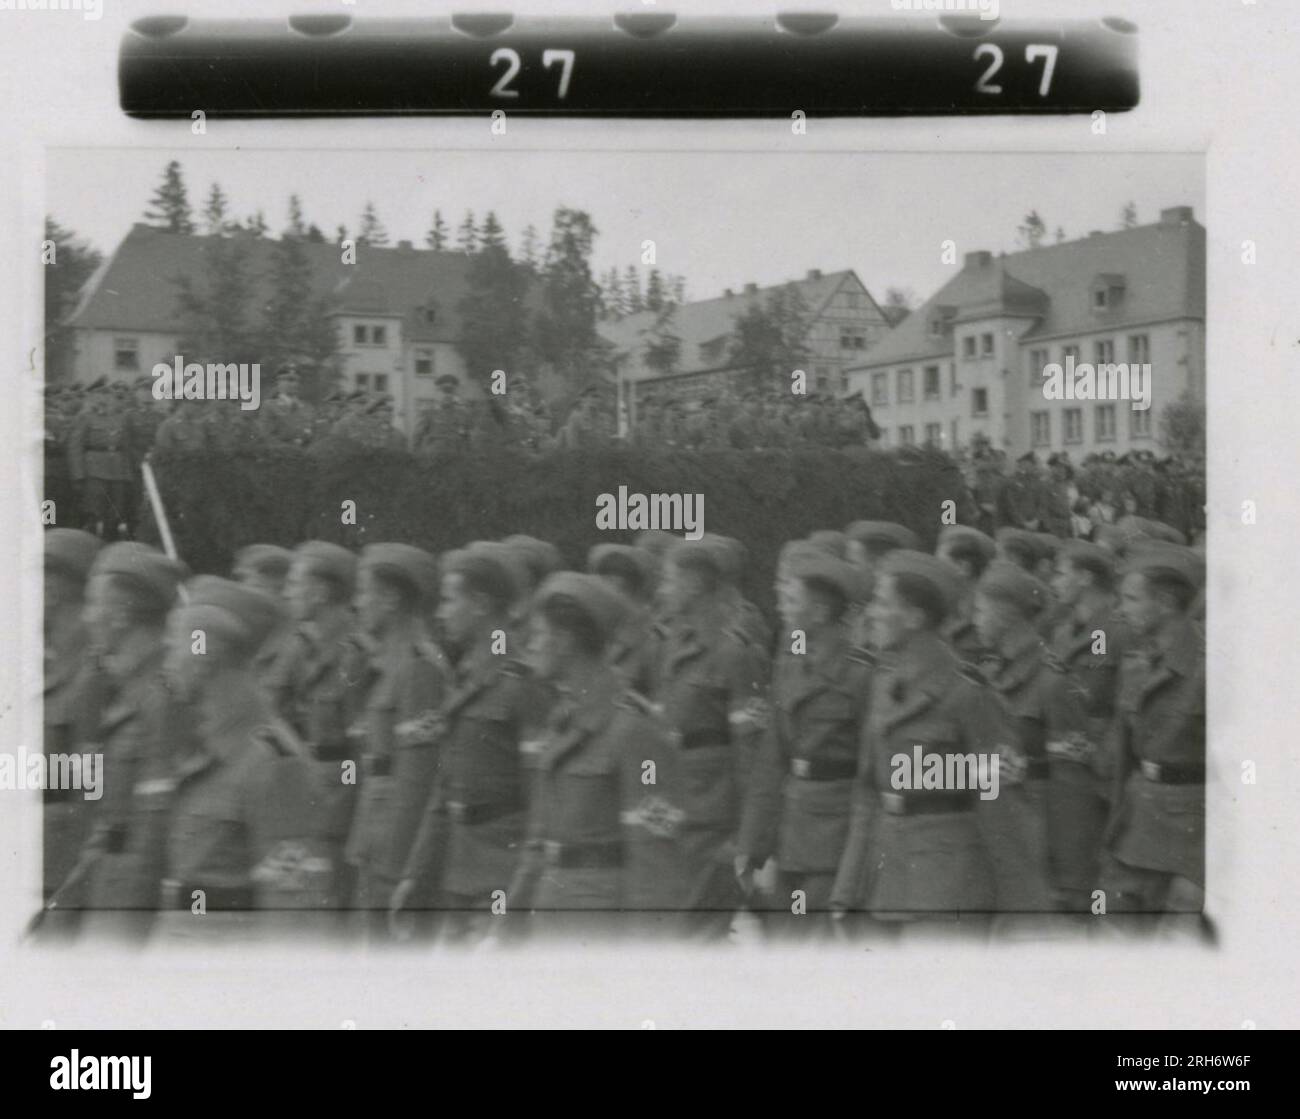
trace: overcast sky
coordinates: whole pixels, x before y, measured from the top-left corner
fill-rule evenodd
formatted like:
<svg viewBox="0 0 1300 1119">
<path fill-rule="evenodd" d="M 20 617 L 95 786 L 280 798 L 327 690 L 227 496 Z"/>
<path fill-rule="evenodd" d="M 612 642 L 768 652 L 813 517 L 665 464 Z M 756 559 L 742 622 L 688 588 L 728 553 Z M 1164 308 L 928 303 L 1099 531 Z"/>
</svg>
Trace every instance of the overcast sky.
<svg viewBox="0 0 1300 1119">
<path fill-rule="evenodd" d="M 1018 225 L 1029 209 L 1037 209 L 1053 236 L 1059 224 L 1070 238 L 1117 227 L 1124 203 L 1134 201 L 1141 222 L 1155 221 L 1162 207 L 1187 204 L 1205 221 L 1204 159 L 1197 154 L 1016 154 L 573 152 L 475 152 L 55 149 L 47 151 L 47 212 L 107 253 L 142 214 L 169 159 L 180 160 L 196 216 L 213 181 L 220 181 L 236 216 L 263 210 L 274 234 L 285 225 L 288 195 L 300 194 L 307 217 L 332 238 L 339 223 L 354 231 L 366 200 L 373 200 L 393 242 L 405 238 L 421 246 L 435 206 L 453 229 L 470 207 L 478 218 L 495 209 L 513 247 L 529 222 L 545 237 L 556 205 L 589 211 L 599 232 L 593 264 L 597 276 L 611 265 L 639 264 L 642 241 L 655 240 L 660 270 L 686 276 L 689 298 L 706 298 L 751 281 L 767 285 L 803 276 L 808 269 L 854 269 L 878 300 L 889 286 L 906 287 L 925 299 L 953 272 L 940 259 L 942 241 L 952 238 L 960 255 L 975 249 L 1015 251 Z"/>
</svg>

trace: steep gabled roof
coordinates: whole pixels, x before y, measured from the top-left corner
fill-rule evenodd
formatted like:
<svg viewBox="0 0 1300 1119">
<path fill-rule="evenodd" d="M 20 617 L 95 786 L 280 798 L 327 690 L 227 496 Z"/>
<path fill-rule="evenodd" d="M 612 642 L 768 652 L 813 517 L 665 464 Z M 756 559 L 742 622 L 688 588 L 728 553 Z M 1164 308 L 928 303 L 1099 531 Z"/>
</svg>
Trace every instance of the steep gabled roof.
<svg viewBox="0 0 1300 1119">
<path fill-rule="evenodd" d="M 880 341 L 859 369 L 953 355 L 952 333 L 937 337 L 930 332 L 930 323 L 945 308 L 954 308 L 947 321 L 960 323 L 998 317 L 1026 317 L 1035 320 L 1021 341 L 1087 333 L 1145 323 L 1183 319 L 1205 319 L 1205 231 L 1184 207 L 1166 211 L 1169 220 L 992 258 L 991 254 L 969 254 L 964 268 Z M 1102 278 L 1108 286 L 1123 286 L 1123 297 L 1115 308 L 1097 312 L 1089 295 Z"/>
</svg>

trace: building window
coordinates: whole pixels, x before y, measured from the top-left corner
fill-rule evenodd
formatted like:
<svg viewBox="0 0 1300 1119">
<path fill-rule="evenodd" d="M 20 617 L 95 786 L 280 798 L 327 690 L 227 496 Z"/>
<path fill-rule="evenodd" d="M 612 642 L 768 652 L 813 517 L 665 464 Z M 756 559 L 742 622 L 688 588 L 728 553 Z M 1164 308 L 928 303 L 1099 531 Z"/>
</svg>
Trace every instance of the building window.
<svg viewBox="0 0 1300 1119">
<path fill-rule="evenodd" d="M 829 376 L 825 367 L 815 367 L 815 386 L 818 393 L 826 392 L 829 387 Z"/>
<path fill-rule="evenodd" d="M 1150 347 L 1148 334 L 1130 335 L 1127 340 L 1128 358 L 1128 364 L 1145 364 L 1150 362 Z"/>
<path fill-rule="evenodd" d="M 386 326 L 374 326 L 371 330 L 371 339 L 373 345 L 380 346 L 386 346 Z"/>
<path fill-rule="evenodd" d="M 425 348 L 421 348 L 414 351 L 414 371 L 416 376 L 432 376 L 434 372 L 434 350 Z"/>
<path fill-rule="evenodd" d="M 357 389 L 369 391 L 370 386 L 370 374 L 366 373 L 357 373 L 355 376 L 355 384 Z"/>
<path fill-rule="evenodd" d="M 1062 362 L 1063 368 L 1071 359 L 1077 367 L 1079 363 L 1080 353 L 1080 347 L 1076 345 L 1067 345 L 1062 347 Z"/>
<path fill-rule="evenodd" d="M 1130 411 L 1130 434 L 1133 439 L 1145 439 L 1150 438 L 1152 433 L 1151 412 L 1149 408 L 1140 410 L 1134 409 Z"/>
<path fill-rule="evenodd" d="M 955 397 L 958 391 L 957 375 L 955 362 L 950 364 L 950 396 Z"/>
<path fill-rule="evenodd" d="M 1029 386 L 1036 388 L 1041 386 L 1044 382 L 1044 370 L 1049 361 L 1049 351 L 1045 349 L 1031 349 L 1029 353 Z"/>
<path fill-rule="evenodd" d="M 363 345 L 367 344 L 368 336 L 368 326 L 358 324 L 353 326 L 353 345 Z"/>
<path fill-rule="evenodd" d="M 134 337 L 114 337 L 114 369 L 121 371 L 130 371 L 139 369 L 139 362 L 138 339 Z"/>
<path fill-rule="evenodd" d="M 942 427 L 941 423 L 927 423 L 925 426 L 925 445 L 935 448 L 940 447 L 942 440 Z"/>
<path fill-rule="evenodd" d="M 1107 289 L 1102 286 L 1094 290 L 1093 304 L 1095 309 L 1106 309 L 1108 301 L 1108 294 Z"/>
<path fill-rule="evenodd" d="M 898 370 L 898 399 L 900 403 L 912 403 L 914 399 L 914 392 L 913 371 L 909 369 Z"/>
<path fill-rule="evenodd" d="M 425 308 L 424 315 L 426 324 L 433 324 L 436 319 L 436 309 L 432 307 Z"/>
<path fill-rule="evenodd" d="M 1064 443 L 1069 444 L 1078 444 L 1083 442 L 1083 422 L 1082 409 L 1076 407 L 1063 410 L 1064 430 Z"/>
<path fill-rule="evenodd" d="M 991 357 L 994 353 L 994 337 L 992 333 L 985 333 L 980 336 L 981 342 L 981 356 L 986 357 Z"/>
<path fill-rule="evenodd" d="M 940 400 L 940 369 L 937 365 L 924 368 L 924 400 Z"/>
<path fill-rule="evenodd" d="M 972 414 L 976 417 L 988 416 L 988 390 L 985 388 L 975 388 L 972 393 Z"/>
<path fill-rule="evenodd" d="M 975 336 L 971 335 L 963 338 L 963 356 L 965 359 L 972 360 L 976 357 L 976 340 Z"/>
<path fill-rule="evenodd" d="M 386 326 L 378 325 L 356 324 L 353 328 L 353 344 L 357 346 L 386 346 Z"/>
<path fill-rule="evenodd" d="M 1095 359 L 1095 363 L 1098 367 L 1104 364 L 1113 364 L 1115 359 L 1115 348 L 1113 339 L 1097 340 L 1094 345 Z"/>
<path fill-rule="evenodd" d="M 1046 411 L 1035 411 L 1030 413 L 1031 425 L 1031 435 L 1032 445 L 1037 448 L 1050 446 L 1051 439 L 1050 434 L 1050 413 Z"/>
<path fill-rule="evenodd" d="M 899 428 L 899 441 L 900 445 L 913 445 L 915 441 L 914 436 L 914 430 L 912 425 L 904 425 Z"/>
<path fill-rule="evenodd" d="M 951 448 L 955 451 L 960 444 L 959 439 L 959 420 L 953 419 L 950 424 L 951 434 Z"/>
<path fill-rule="evenodd" d="M 388 383 L 389 379 L 387 374 L 377 373 L 373 375 L 373 387 L 375 392 L 380 393 L 386 393 L 388 390 Z"/>
<path fill-rule="evenodd" d="M 1116 437 L 1116 409 L 1114 404 L 1098 404 L 1095 410 L 1095 437 L 1097 442 L 1113 442 Z"/>
<path fill-rule="evenodd" d="M 888 373 L 875 373 L 872 377 L 872 405 L 878 407 L 885 407 L 889 404 Z"/>
<path fill-rule="evenodd" d="M 840 336 L 840 345 L 842 349 L 866 350 L 866 339 L 865 334 L 858 330 L 842 328 Z"/>
</svg>

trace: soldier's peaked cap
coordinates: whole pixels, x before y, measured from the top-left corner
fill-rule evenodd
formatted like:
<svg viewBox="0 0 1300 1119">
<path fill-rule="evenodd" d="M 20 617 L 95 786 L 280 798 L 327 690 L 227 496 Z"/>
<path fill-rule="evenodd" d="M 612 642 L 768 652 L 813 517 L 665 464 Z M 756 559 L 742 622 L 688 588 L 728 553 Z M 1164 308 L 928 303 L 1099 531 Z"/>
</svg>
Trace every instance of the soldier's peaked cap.
<svg viewBox="0 0 1300 1119">
<path fill-rule="evenodd" d="M 1127 515 L 1117 522 L 1117 527 L 1132 539 L 1140 539 L 1146 537 L 1156 540 L 1185 546 L 1187 542 L 1185 535 L 1175 528 L 1163 522 L 1134 515 Z"/>
<path fill-rule="evenodd" d="M 847 537 L 870 549 L 877 549 L 883 547 L 916 550 L 919 543 L 917 535 L 905 526 L 892 522 L 868 520 L 861 520 L 851 523 L 846 530 Z"/>
<path fill-rule="evenodd" d="M 617 575 L 630 576 L 643 592 L 653 586 L 655 579 L 655 560 L 645 549 L 622 544 L 608 543 L 595 545 L 589 550 L 587 564 L 589 572 L 598 575 Z"/>
<path fill-rule="evenodd" d="M 818 582 L 830 585 L 849 603 L 862 602 L 867 596 L 867 580 L 863 571 L 855 565 L 827 553 L 802 551 L 791 557 L 788 567 L 790 575 L 803 581 Z"/>
<path fill-rule="evenodd" d="M 1046 551 L 1044 542 L 1038 533 L 1012 526 L 1004 526 L 996 531 L 996 542 L 1006 551 L 1021 551 L 1034 563 L 1055 553 Z"/>
<path fill-rule="evenodd" d="M 376 571 L 390 578 L 396 578 L 409 587 L 421 602 L 428 602 L 436 597 L 439 575 L 439 565 L 434 556 L 420 548 L 403 543 L 386 542 L 368 545 L 362 550 L 359 561 L 359 570 Z"/>
<path fill-rule="evenodd" d="M 445 571 L 449 574 L 458 574 L 501 604 L 512 605 L 518 597 L 521 589 L 520 581 L 522 561 L 518 554 L 503 543 L 477 540 L 463 548 L 447 553 L 443 559 Z"/>
<path fill-rule="evenodd" d="M 234 571 L 250 570 L 269 577 L 282 578 L 286 575 L 292 560 L 292 553 L 286 548 L 268 544 L 253 544 L 239 550 L 235 558 Z"/>
<path fill-rule="evenodd" d="M 1136 573 L 1146 576 L 1171 577 L 1194 589 L 1199 589 L 1205 585 L 1206 571 L 1204 557 L 1191 548 L 1163 541 L 1148 541 L 1133 547 L 1126 556 L 1123 569 L 1125 574 Z"/>
<path fill-rule="evenodd" d="M 825 529 L 815 531 L 809 534 L 808 541 L 828 554 L 842 560 L 847 556 L 847 538 L 846 534 L 837 530 Z"/>
<path fill-rule="evenodd" d="M 1077 539 L 1064 542 L 1058 555 L 1073 564 L 1086 570 L 1100 571 L 1113 576 L 1115 567 L 1115 557 L 1112 551 L 1096 543 Z"/>
<path fill-rule="evenodd" d="M 354 586 L 358 561 L 357 556 L 344 546 L 324 541 L 306 541 L 295 549 L 294 556 L 301 560 L 309 573 L 318 577 L 329 579 L 347 588 Z"/>
<path fill-rule="evenodd" d="M 505 546 L 513 550 L 522 560 L 533 583 L 538 584 L 548 575 L 564 566 L 563 558 L 558 548 L 553 543 L 528 535 L 516 534 L 505 538 L 502 542 Z"/>
<path fill-rule="evenodd" d="M 944 526 L 939 535 L 939 546 L 977 552 L 987 560 L 992 558 L 996 551 L 996 545 L 993 539 L 983 532 L 970 526 L 956 525 Z"/>
<path fill-rule="evenodd" d="M 195 578 L 187 586 L 188 600 L 182 608 L 187 628 L 203 629 L 210 634 L 217 634 L 233 642 L 249 655 L 257 651 L 285 619 L 284 607 L 273 595 L 250 586 L 214 576 L 203 575 Z"/>
<path fill-rule="evenodd" d="M 994 561 L 977 583 L 977 591 L 991 598 L 1010 603 L 1029 616 L 1035 615 L 1047 606 L 1050 599 L 1049 591 L 1043 583 L 1013 563 L 1005 561 Z"/>
<path fill-rule="evenodd" d="M 658 529 L 650 529 L 639 532 L 635 538 L 635 546 L 640 550 L 648 553 L 657 560 L 662 559 L 666 553 L 680 542 L 680 538 L 666 531 Z"/>
<path fill-rule="evenodd" d="M 668 554 L 669 562 L 680 568 L 703 568 L 709 570 L 718 578 L 726 577 L 729 565 L 723 549 L 718 545 L 716 538 L 706 536 L 698 540 L 680 540 Z"/>
<path fill-rule="evenodd" d="M 538 590 L 533 607 L 539 611 L 558 599 L 570 600 L 589 618 L 605 641 L 609 640 L 627 615 L 628 601 L 604 579 L 596 575 L 565 571 L 551 574 Z"/>
<path fill-rule="evenodd" d="M 167 606 L 174 600 L 178 586 L 187 572 L 182 566 L 154 548 L 135 542 L 118 542 L 102 548 L 96 556 L 90 570 L 90 576 L 108 575 L 124 579 L 156 600 L 160 605 Z"/>
<path fill-rule="evenodd" d="M 80 581 L 85 581 L 102 546 L 102 540 L 90 533 L 74 529 L 54 528 L 44 532 L 44 562 L 47 570 L 60 572 Z"/>
<path fill-rule="evenodd" d="M 926 582 L 940 596 L 947 610 L 951 610 L 958 598 L 960 592 L 958 572 L 951 563 L 931 554 L 911 549 L 899 548 L 887 554 L 881 564 L 881 574 L 888 576 L 901 575 Z"/>
</svg>

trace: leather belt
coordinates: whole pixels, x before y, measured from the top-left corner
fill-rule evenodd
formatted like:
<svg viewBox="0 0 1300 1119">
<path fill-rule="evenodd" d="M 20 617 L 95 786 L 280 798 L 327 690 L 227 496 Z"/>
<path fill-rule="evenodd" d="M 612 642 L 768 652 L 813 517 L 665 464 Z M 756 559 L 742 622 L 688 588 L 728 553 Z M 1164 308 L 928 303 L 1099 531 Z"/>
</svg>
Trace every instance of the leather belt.
<svg viewBox="0 0 1300 1119">
<path fill-rule="evenodd" d="M 516 803 L 503 803 L 467 804 L 461 802 L 451 801 L 445 804 L 446 814 L 451 821 L 466 826 L 473 826 L 521 812 L 523 807 Z"/>
<path fill-rule="evenodd" d="M 623 862 L 623 849 L 620 841 L 566 844 L 555 841 L 541 841 L 540 849 L 547 866 L 565 869 L 607 869 L 620 867 Z"/>
<path fill-rule="evenodd" d="M 968 790 L 926 790 L 906 793 L 897 791 L 881 792 L 880 797 L 883 810 L 890 815 L 923 815 L 956 813 L 974 810 L 977 794 Z"/>
<path fill-rule="evenodd" d="M 1140 770 L 1144 778 L 1154 783 L 1172 785 L 1201 784 L 1205 783 L 1206 769 L 1204 765 L 1172 765 L 1143 760 L 1140 764 Z"/>
<path fill-rule="evenodd" d="M 857 762 L 837 759 L 825 759 L 791 758 L 789 766 L 790 775 L 799 779 L 817 782 L 838 780 L 852 778 L 857 774 Z"/>
<path fill-rule="evenodd" d="M 682 734 L 680 744 L 681 749 L 688 750 L 713 746 L 723 746 L 730 745 L 731 741 L 730 728 L 726 725 L 692 730 Z"/>
</svg>

